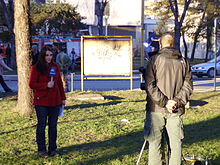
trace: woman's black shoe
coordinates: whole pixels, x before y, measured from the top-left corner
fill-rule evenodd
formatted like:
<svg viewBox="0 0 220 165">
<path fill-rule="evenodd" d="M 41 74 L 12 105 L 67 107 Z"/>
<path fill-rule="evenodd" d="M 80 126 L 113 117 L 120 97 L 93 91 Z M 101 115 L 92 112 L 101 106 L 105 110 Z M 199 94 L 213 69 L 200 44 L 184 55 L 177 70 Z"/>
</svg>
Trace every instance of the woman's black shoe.
<svg viewBox="0 0 220 165">
<path fill-rule="evenodd" d="M 47 158 L 48 156 L 47 152 L 45 151 L 40 151 L 39 150 L 38 155 L 44 158 Z"/>
<path fill-rule="evenodd" d="M 9 89 L 4 92 L 8 93 L 10 93 L 14 92 L 10 89 Z"/>
<path fill-rule="evenodd" d="M 48 154 L 50 156 L 60 156 L 60 153 L 56 151 L 49 151 Z"/>
</svg>

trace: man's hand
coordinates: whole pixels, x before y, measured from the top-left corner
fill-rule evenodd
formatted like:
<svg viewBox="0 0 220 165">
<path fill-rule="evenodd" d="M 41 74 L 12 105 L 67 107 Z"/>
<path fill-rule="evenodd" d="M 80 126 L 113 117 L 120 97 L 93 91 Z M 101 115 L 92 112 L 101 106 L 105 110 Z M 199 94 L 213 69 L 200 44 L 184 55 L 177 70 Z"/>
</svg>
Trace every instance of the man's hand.
<svg viewBox="0 0 220 165">
<path fill-rule="evenodd" d="M 53 88 L 54 84 L 54 81 L 49 81 L 47 87 L 49 88 Z"/>
<path fill-rule="evenodd" d="M 173 113 L 173 112 L 176 108 L 177 102 L 173 100 L 168 100 L 167 104 L 166 105 L 167 110 L 171 113 Z"/>
</svg>

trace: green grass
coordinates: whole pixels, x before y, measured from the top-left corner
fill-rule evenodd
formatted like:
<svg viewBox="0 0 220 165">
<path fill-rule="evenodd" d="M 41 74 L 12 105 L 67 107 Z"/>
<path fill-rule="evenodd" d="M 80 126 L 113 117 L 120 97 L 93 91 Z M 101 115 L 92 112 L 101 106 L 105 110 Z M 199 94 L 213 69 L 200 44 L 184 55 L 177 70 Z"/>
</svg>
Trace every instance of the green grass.
<svg viewBox="0 0 220 165">
<path fill-rule="evenodd" d="M 78 101 L 72 99 L 72 95 L 80 92 L 77 91 L 69 93 L 64 117 L 59 117 L 58 130 L 58 150 L 63 154 L 59 157 L 41 158 L 36 154 L 35 134 L 36 118 L 35 113 L 31 118 L 20 117 L 17 112 L 13 111 L 13 108 L 16 104 L 16 96 L 8 96 L 1 94 L 2 98 L 0 105 L 0 164 L 7 165 L 89 165 L 134 165 L 138 158 L 139 153 L 143 143 L 143 124 L 145 117 L 145 92 L 137 91 L 121 91 L 99 92 L 107 99 L 96 101 Z M 213 165 L 220 165 L 220 93 L 194 93 L 191 99 L 191 104 L 193 108 L 187 110 L 183 118 L 185 130 L 185 138 L 183 144 L 183 156 L 189 156 L 193 155 L 204 158 L 208 156 Z M 140 165 L 146 164 L 148 151 L 146 146 L 141 160 Z M 130 123 L 125 124 L 120 121 L 125 118 L 128 119 Z"/>
</svg>

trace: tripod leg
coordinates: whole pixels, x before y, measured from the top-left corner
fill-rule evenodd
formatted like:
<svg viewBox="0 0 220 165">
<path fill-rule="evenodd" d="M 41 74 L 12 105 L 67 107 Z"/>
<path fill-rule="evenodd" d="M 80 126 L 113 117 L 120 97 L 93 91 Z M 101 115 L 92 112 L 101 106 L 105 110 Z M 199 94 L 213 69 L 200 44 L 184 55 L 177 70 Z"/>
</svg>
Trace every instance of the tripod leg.
<svg viewBox="0 0 220 165">
<path fill-rule="evenodd" d="M 136 165 L 138 165 L 140 161 L 142 154 L 146 144 L 146 140 L 145 140 L 140 153 L 139 156 L 138 161 L 137 159 Z"/>
</svg>

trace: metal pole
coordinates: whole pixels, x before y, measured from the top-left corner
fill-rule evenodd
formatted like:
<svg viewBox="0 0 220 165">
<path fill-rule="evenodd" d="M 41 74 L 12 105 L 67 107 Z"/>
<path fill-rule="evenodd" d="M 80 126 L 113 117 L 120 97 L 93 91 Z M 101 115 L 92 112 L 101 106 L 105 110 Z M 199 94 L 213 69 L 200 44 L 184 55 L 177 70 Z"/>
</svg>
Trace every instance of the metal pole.
<svg viewBox="0 0 220 165">
<path fill-rule="evenodd" d="M 74 89 L 74 74 L 76 73 L 71 73 L 71 93 Z"/>
<path fill-rule="evenodd" d="M 215 18 L 214 23 L 214 37 L 215 35 L 214 40 L 214 44 L 215 42 L 214 46 L 215 44 L 214 49 L 215 54 L 214 59 L 215 66 L 214 69 L 214 91 L 216 91 L 216 68 L 217 70 L 216 66 L 217 68 L 216 62 L 217 64 L 217 56 L 216 58 L 217 54 L 217 22 L 218 18 Z"/>
<path fill-rule="evenodd" d="M 144 44 L 143 46 L 144 40 L 144 0 L 141 0 L 141 66 L 144 66 Z"/>
<path fill-rule="evenodd" d="M 140 153 L 139 156 L 138 161 L 137 159 L 136 165 L 138 165 L 140 161 L 143 151 L 145 147 L 146 143 L 147 140 L 145 140 Z"/>
<path fill-rule="evenodd" d="M 84 91 L 84 42 L 83 44 L 84 40 L 82 35 L 81 38 L 81 91 Z"/>
<path fill-rule="evenodd" d="M 108 16 L 104 16 L 105 20 L 105 36 L 109 35 L 108 34 Z"/>
<path fill-rule="evenodd" d="M 133 45 L 132 39 L 133 41 L 132 36 L 130 36 L 130 49 L 131 47 L 130 52 L 130 61 L 131 59 L 130 64 L 130 90 L 133 90 L 133 58 L 132 53 L 133 55 L 132 51 Z"/>
</svg>

